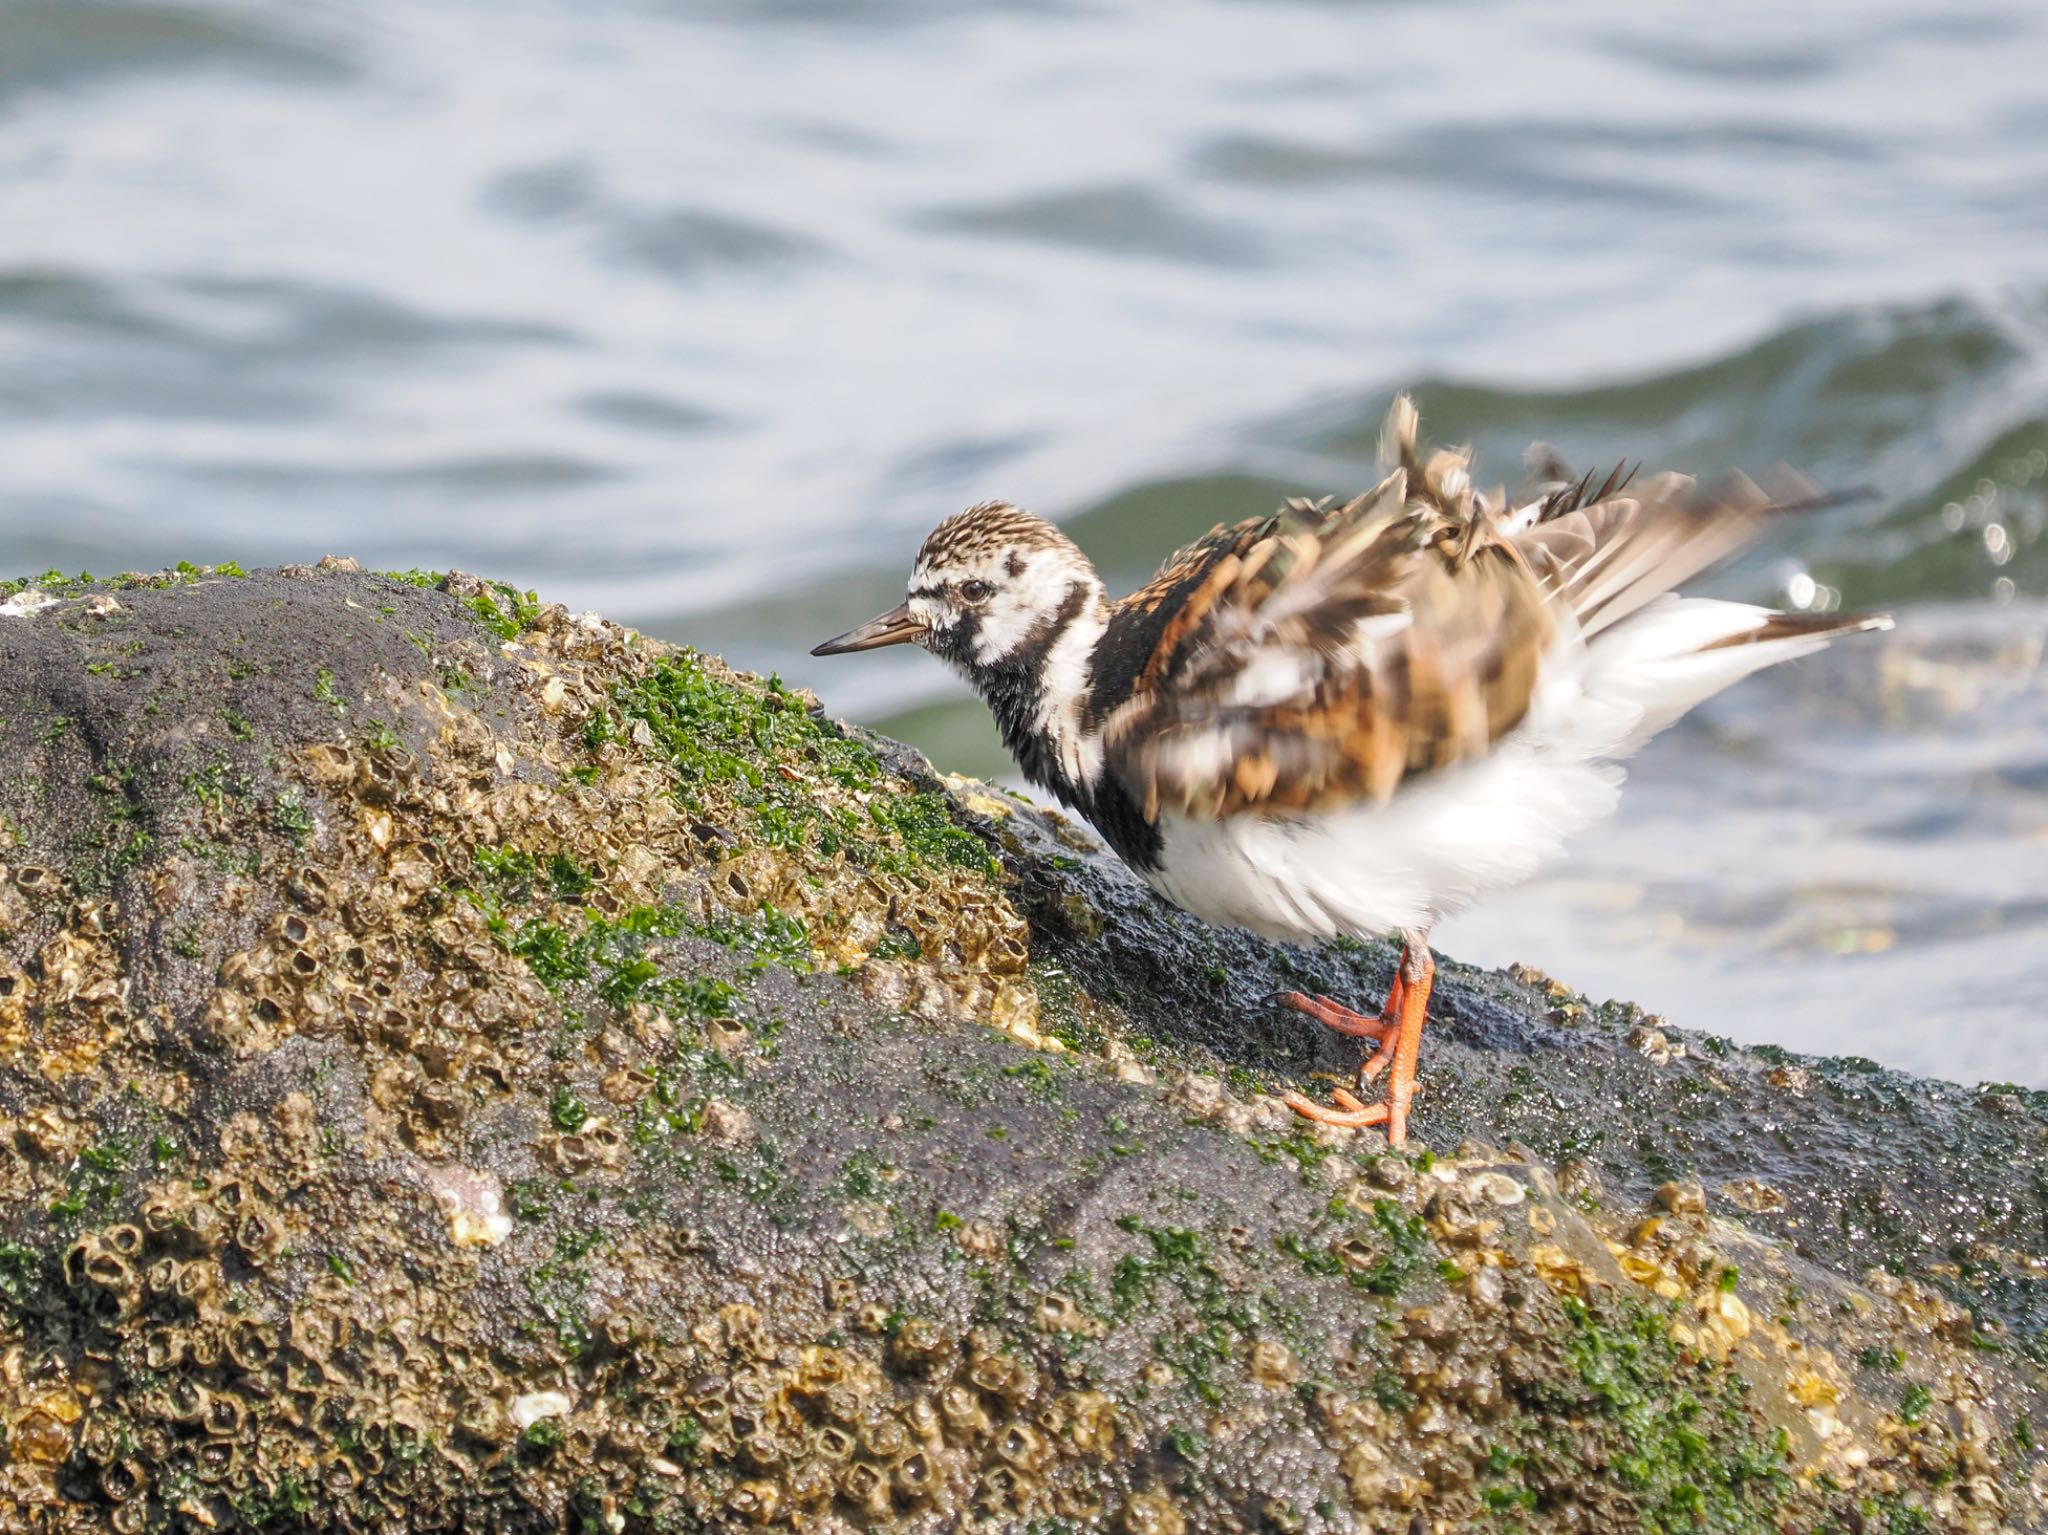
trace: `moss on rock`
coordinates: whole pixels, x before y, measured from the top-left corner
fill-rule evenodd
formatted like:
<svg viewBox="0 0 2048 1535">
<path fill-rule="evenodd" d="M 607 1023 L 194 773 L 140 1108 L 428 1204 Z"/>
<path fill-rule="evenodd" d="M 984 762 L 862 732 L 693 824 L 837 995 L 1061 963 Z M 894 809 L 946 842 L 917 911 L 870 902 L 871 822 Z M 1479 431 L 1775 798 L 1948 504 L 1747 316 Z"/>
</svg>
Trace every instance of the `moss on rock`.
<svg viewBox="0 0 2048 1535">
<path fill-rule="evenodd" d="M 1933 1084 L 1712 1046 L 1524 980 L 1451 972 L 1422 1133 L 1456 1155 L 1388 1156 L 1372 1137 L 1306 1131 L 1267 1094 L 1318 1064 L 1319 1040 L 1252 1004 L 1287 981 L 1358 991 L 1384 968 L 1377 947 L 1310 956 L 1203 929 L 1148 898 L 1076 828 L 826 720 L 806 696 L 497 584 L 328 563 L 267 573 L 222 569 L 13 588 L 0 641 L 0 1047 L 0 1526 L 52 1530 L 526 1529 L 1749 1530 L 2043 1528 L 2035 1304 L 2047 1115 L 2022 1092 L 1987 1109 Z M 2003 1171 L 1956 1159 L 1937 1199 L 1915 1169 L 1924 1150 L 1869 1134 L 1878 1114 L 2005 1155 Z M 1903 1190 L 1881 1229 L 1815 1221 L 1857 1205 L 1856 1178 Z M 1846 1187 L 1816 1192 L 1790 1165 L 1837 1148 L 1857 1157 Z"/>
</svg>

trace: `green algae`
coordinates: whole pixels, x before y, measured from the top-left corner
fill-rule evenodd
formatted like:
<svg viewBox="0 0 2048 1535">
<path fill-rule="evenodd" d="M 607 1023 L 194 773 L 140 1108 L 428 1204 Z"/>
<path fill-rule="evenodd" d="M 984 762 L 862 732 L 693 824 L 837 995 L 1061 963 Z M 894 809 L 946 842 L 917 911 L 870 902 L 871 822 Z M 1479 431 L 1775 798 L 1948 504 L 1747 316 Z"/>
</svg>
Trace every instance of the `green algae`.
<svg viewBox="0 0 2048 1535">
<path fill-rule="evenodd" d="M 1367 1231 L 1350 1234 L 1325 1246 L 1317 1246 L 1296 1232 L 1285 1232 L 1275 1239 L 1275 1249 L 1295 1260 L 1306 1273 L 1319 1277 L 1344 1277 L 1351 1286 L 1367 1294 L 1389 1298 L 1401 1295 L 1415 1278 L 1432 1266 L 1449 1262 L 1438 1258 L 1424 1222 L 1392 1199 L 1376 1199 Z M 1351 1207 L 1335 1201 L 1328 1213 L 1347 1216 Z M 1464 1277 L 1452 1264 L 1446 1278 Z"/>
<path fill-rule="evenodd" d="M 487 919 L 507 951 L 524 960 L 536 978 L 553 991 L 583 981 L 608 1005 L 618 1010 L 643 1003 L 697 1018 L 736 1017 L 739 993 L 730 983 L 715 976 L 666 974 L 653 953 L 660 940 L 696 935 L 755 955 L 757 963 L 807 968 L 811 950 L 804 926 L 769 907 L 746 918 L 719 917 L 703 923 L 693 921 L 681 906 L 631 908 L 613 919 L 593 910 L 583 912 L 573 928 L 531 917 L 514 928 L 502 913 L 483 901 Z"/>
<path fill-rule="evenodd" d="M 779 911 L 770 903 L 748 914 L 715 913 L 705 922 L 687 924 L 687 930 L 733 950 L 749 954 L 756 962 L 780 964 L 792 968 L 806 968 L 812 951 L 810 934 L 802 920 Z"/>
<path fill-rule="evenodd" d="M 691 652 L 658 659 L 645 676 L 617 683 L 613 698 L 623 720 L 645 726 L 676 777 L 679 797 L 697 804 L 693 791 L 700 785 L 741 784 L 760 796 L 772 787 L 775 759 L 809 759 L 842 789 L 872 788 L 880 774 L 879 760 L 867 746 L 825 728 L 772 676 L 754 693 L 714 677 Z M 607 715 L 595 714 L 584 728 L 587 745 L 625 733 Z M 782 802 L 791 810 L 810 810 L 809 799 L 794 797 Z"/>
<path fill-rule="evenodd" d="M 1583 1302 L 1567 1297 L 1563 1306 L 1571 1327 L 1566 1346 L 1586 1393 L 1581 1405 L 1591 1417 L 1613 1430 L 1621 1446 L 1612 1467 L 1636 1500 L 1645 1532 L 1656 1535 L 1699 1529 L 1772 1531 L 1790 1484 L 1784 1468 L 1788 1445 L 1783 1429 L 1762 1440 L 1743 1411 L 1746 1384 L 1738 1374 L 1714 1378 L 1684 1364 L 1669 1331 L 1669 1319 L 1646 1305 L 1621 1304 L 1616 1321 L 1603 1321 Z"/>
<path fill-rule="evenodd" d="M 1901 1391 L 1898 1410 L 1901 1421 L 1909 1425 L 1917 1425 L 1925 1416 L 1933 1400 L 1931 1390 L 1924 1384 L 1910 1381 Z"/>
<path fill-rule="evenodd" d="M 550 1105 L 549 1119 L 556 1129 L 566 1132 L 574 1132 L 581 1129 L 591 1116 L 587 1106 L 567 1086 L 557 1088 Z"/>
<path fill-rule="evenodd" d="M 208 565 L 180 559 L 175 565 L 153 575 L 126 573 L 102 580 L 86 570 L 74 575 L 54 567 L 38 574 L 0 580 L 0 599 L 10 598 L 28 590 L 37 590 L 54 597 L 78 596 L 98 586 L 112 592 L 144 587 L 194 584 L 209 578 L 247 579 L 249 572 L 232 559 Z"/>
<path fill-rule="evenodd" d="M 904 874 L 933 863 L 992 873 L 994 862 L 982 840 L 956 823 L 950 800 L 936 791 L 884 792 L 885 771 L 875 750 L 815 716 L 773 675 L 753 691 L 713 676 L 690 651 L 658 659 L 646 676 L 617 684 L 612 698 L 619 717 L 594 712 L 583 727 L 586 747 L 629 736 L 636 726 L 645 730 L 674 773 L 678 803 L 702 811 L 709 787 L 730 791 L 752 814 L 755 833 L 769 846 L 795 851 L 813 847 L 826 857 L 840 851 L 886 873 Z M 806 785 L 813 777 L 866 798 L 865 806 L 829 803 Z"/>
<path fill-rule="evenodd" d="M 1419 1271 L 1432 1261 L 1427 1231 L 1421 1219 L 1388 1198 L 1374 1201 L 1372 1227 L 1385 1242 L 1385 1251 L 1356 1276 L 1358 1284 L 1369 1293 L 1385 1296 L 1398 1296 Z"/>
<path fill-rule="evenodd" d="M 1673 1343 L 1667 1309 L 1616 1295 L 1595 1303 L 1566 1295 L 1560 1300 L 1567 1327 L 1561 1342 L 1570 1372 L 1520 1399 L 1529 1419 L 1502 1424 L 1478 1472 L 1480 1502 L 1496 1529 L 1547 1529 L 1549 1516 L 1568 1506 L 1607 1507 L 1614 1522 L 1651 1535 L 1675 1535 L 1704 1529 L 1738 1535 L 1777 1535 L 1796 1496 L 1787 1431 L 1762 1427 L 1748 1402 L 1750 1387 L 1740 1374 L 1710 1370 Z M 1561 1419 L 1575 1426 L 1563 1439 L 1545 1424 Z"/>
<path fill-rule="evenodd" d="M 900 857 L 884 852 L 876 861 L 887 872 L 905 873 L 924 863 L 945 863 L 970 870 L 991 871 L 995 866 L 985 844 L 978 837 L 956 824 L 951 802 L 937 791 L 921 791 L 880 800 L 869 807 L 875 825 L 899 839 L 903 851 Z"/>
<path fill-rule="evenodd" d="M 444 572 L 423 570 L 414 566 L 403 571 L 388 570 L 377 573 L 386 579 L 398 582 L 415 588 L 426 589 L 438 588 L 446 577 Z"/>
<path fill-rule="evenodd" d="M 17 1309 L 24 1305 L 39 1286 L 44 1264 L 40 1254 L 33 1248 L 15 1241 L 0 1241 L 0 1302 Z"/>
<path fill-rule="evenodd" d="M 335 674 L 330 668 L 323 666 L 316 669 L 312 694 L 313 700 L 331 709 L 338 715 L 345 715 L 348 710 L 348 703 L 337 691 Z"/>
<path fill-rule="evenodd" d="M 8 580 L 0 580 L 0 598 L 11 597 L 31 588 L 55 595 L 88 588 L 93 585 L 95 579 L 90 571 L 83 571 L 75 577 L 54 567 L 38 575 L 26 575 Z"/>
<path fill-rule="evenodd" d="M 468 599 L 468 608 L 475 620 L 502 641 L 511 641 L 530 628 L 539 613 L 541 605 L 537 594 L 531 590 L 523 591 L 509 584 L 493 581 Z M 392 578 L 413 585 L 425 584 L 412 578 L 429 574 L 415 571 L 400 575 L 393 573 Z"/>
<path fill-rule="evenodd" d="M 605 1003 L 620 1010 L 640 1002 L 700 1018 L 735 1017 L 739 993 L 728 981 L 710 975 L 666 975 L 654 956 L 662 941 L 695 936 L 750 953 L 760 962 L 808 969 L 812 946 L 803 924 L 768 905 L 746 915 L 719 913 L 699 922 L 680 904 L 635 906 L 613 916 L 575 904 L 590 893 L 600 876 L 565 852 L 537 855 L 515 847 L 486 845 L 474 849 L 477 877 L 472 883 L 447 887 L 445 894 L 477 908 L 490 932 L 506 950 L 524 960 L 536 978 L 552 990 L 587 982 Z M 559 919 L 547 916 L 519 917 L 520 909 L 559 902 Z"/>
</svg>

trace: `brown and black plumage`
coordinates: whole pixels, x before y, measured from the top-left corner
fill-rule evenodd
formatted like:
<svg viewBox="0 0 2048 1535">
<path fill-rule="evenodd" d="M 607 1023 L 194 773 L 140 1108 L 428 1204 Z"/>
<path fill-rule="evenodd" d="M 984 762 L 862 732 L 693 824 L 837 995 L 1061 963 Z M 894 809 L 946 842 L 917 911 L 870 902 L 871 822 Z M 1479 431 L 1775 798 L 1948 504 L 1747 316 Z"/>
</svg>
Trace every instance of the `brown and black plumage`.
<svg viewBox="0 0 2048 1535">
<path fill-rule="evenodd" d="M 1812 488 L 1792 480 L 1770 492 L 1737 475 L 1706 489 L 1680 474 L 1575 479 L 1539 455 L 1522 497 L 1475 492 L 1464 450 L 1419 454 L 1413 406 L 1397 400 L 1382 440 L 1386 478 L 1346 503 L 1291 501 L 1276 514 L 1216 529 L 1170 558 L 1149 584 L 1113 602 L 1086 557 L 1058 529 L 1006 503 L 986 503 L 941 523 L 918 554 L 904 605 L 818 648 L 820 654 L 916 641 L 957 667 L 986 699 L 1027 777 L 1083 812 L 1153 887 L 1197 915 L 1300 941 L 1399 931 L 1405 952 L 1392 994 L 1376 1018 L 1303 996 L 1289 1000 L 1337 1030 L 1380 1042 L 1359 1081 L 1393 1065 L 1388 1101 L 1368 1106 L 1344 1092 L 1335 1111 L 1292 1098 L 1302 1112 L 1348 1125 L 1384 1123 L 1393 1141 L 1403 1138 L 1432 973 L 1426 934 L 1437 917 L 1533 871 L 1572 832 L 1611 808 L 1625 756 L 1697 702 L 1755 669 L 1812 650 L 1843 631 L 1884 626 L 1882 617 L 1791 614 L 1674 594 L 1674 588 L 1745 545 L 1774 513 L 1813 502 Z"/>
</svg>

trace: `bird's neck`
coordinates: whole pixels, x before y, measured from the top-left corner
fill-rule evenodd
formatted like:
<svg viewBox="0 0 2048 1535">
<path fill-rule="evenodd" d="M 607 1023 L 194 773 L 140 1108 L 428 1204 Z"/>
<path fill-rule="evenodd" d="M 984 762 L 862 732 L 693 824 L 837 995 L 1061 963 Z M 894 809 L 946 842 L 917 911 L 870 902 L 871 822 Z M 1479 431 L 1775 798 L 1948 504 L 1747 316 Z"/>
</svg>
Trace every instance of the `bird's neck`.
<svg viewBox="0 0 2048 1535">
<path fill-rule="evenodd" d="M 1029 781 L 1086 812 L 1102 767 L 1101 729 L 1087 720 L 1093 657 L 1109 622 L 1111 607 L 1099 581 L 1091 577 L 1071 584 L 1061 605 L 1018 646 L 997 661 L 968 668 L 968 676 L 992 712 L 1005 743 Z"/>
</svg>

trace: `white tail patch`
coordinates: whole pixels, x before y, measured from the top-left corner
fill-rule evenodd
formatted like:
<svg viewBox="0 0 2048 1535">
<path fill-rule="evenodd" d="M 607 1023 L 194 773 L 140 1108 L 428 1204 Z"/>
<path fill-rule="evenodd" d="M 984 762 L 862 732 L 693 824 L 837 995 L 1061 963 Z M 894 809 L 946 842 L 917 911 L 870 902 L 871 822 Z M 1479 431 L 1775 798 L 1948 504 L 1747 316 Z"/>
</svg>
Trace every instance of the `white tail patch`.
<svg viewBox="0 0 2048 1535">
<path fill-rule="evenodd" d="M 1668 594 L 1653 600 L 1625 621 L 1596 636 L 1586 649 L 1580 686 L 1592 708 L 1586 717 L 1634 715 L 1616 739 L 1588 744 L 1598 756 L 1624 758 L 1709 697 L 1768 666 L 1816 652 L 1845 631 L 1891 627 L 1889 618 L 1844 618 L 1840 627 L 1752 639 L 1781 616 L 1767 608 L 1715 599 L 1680 597 Z"/>
</svg>

